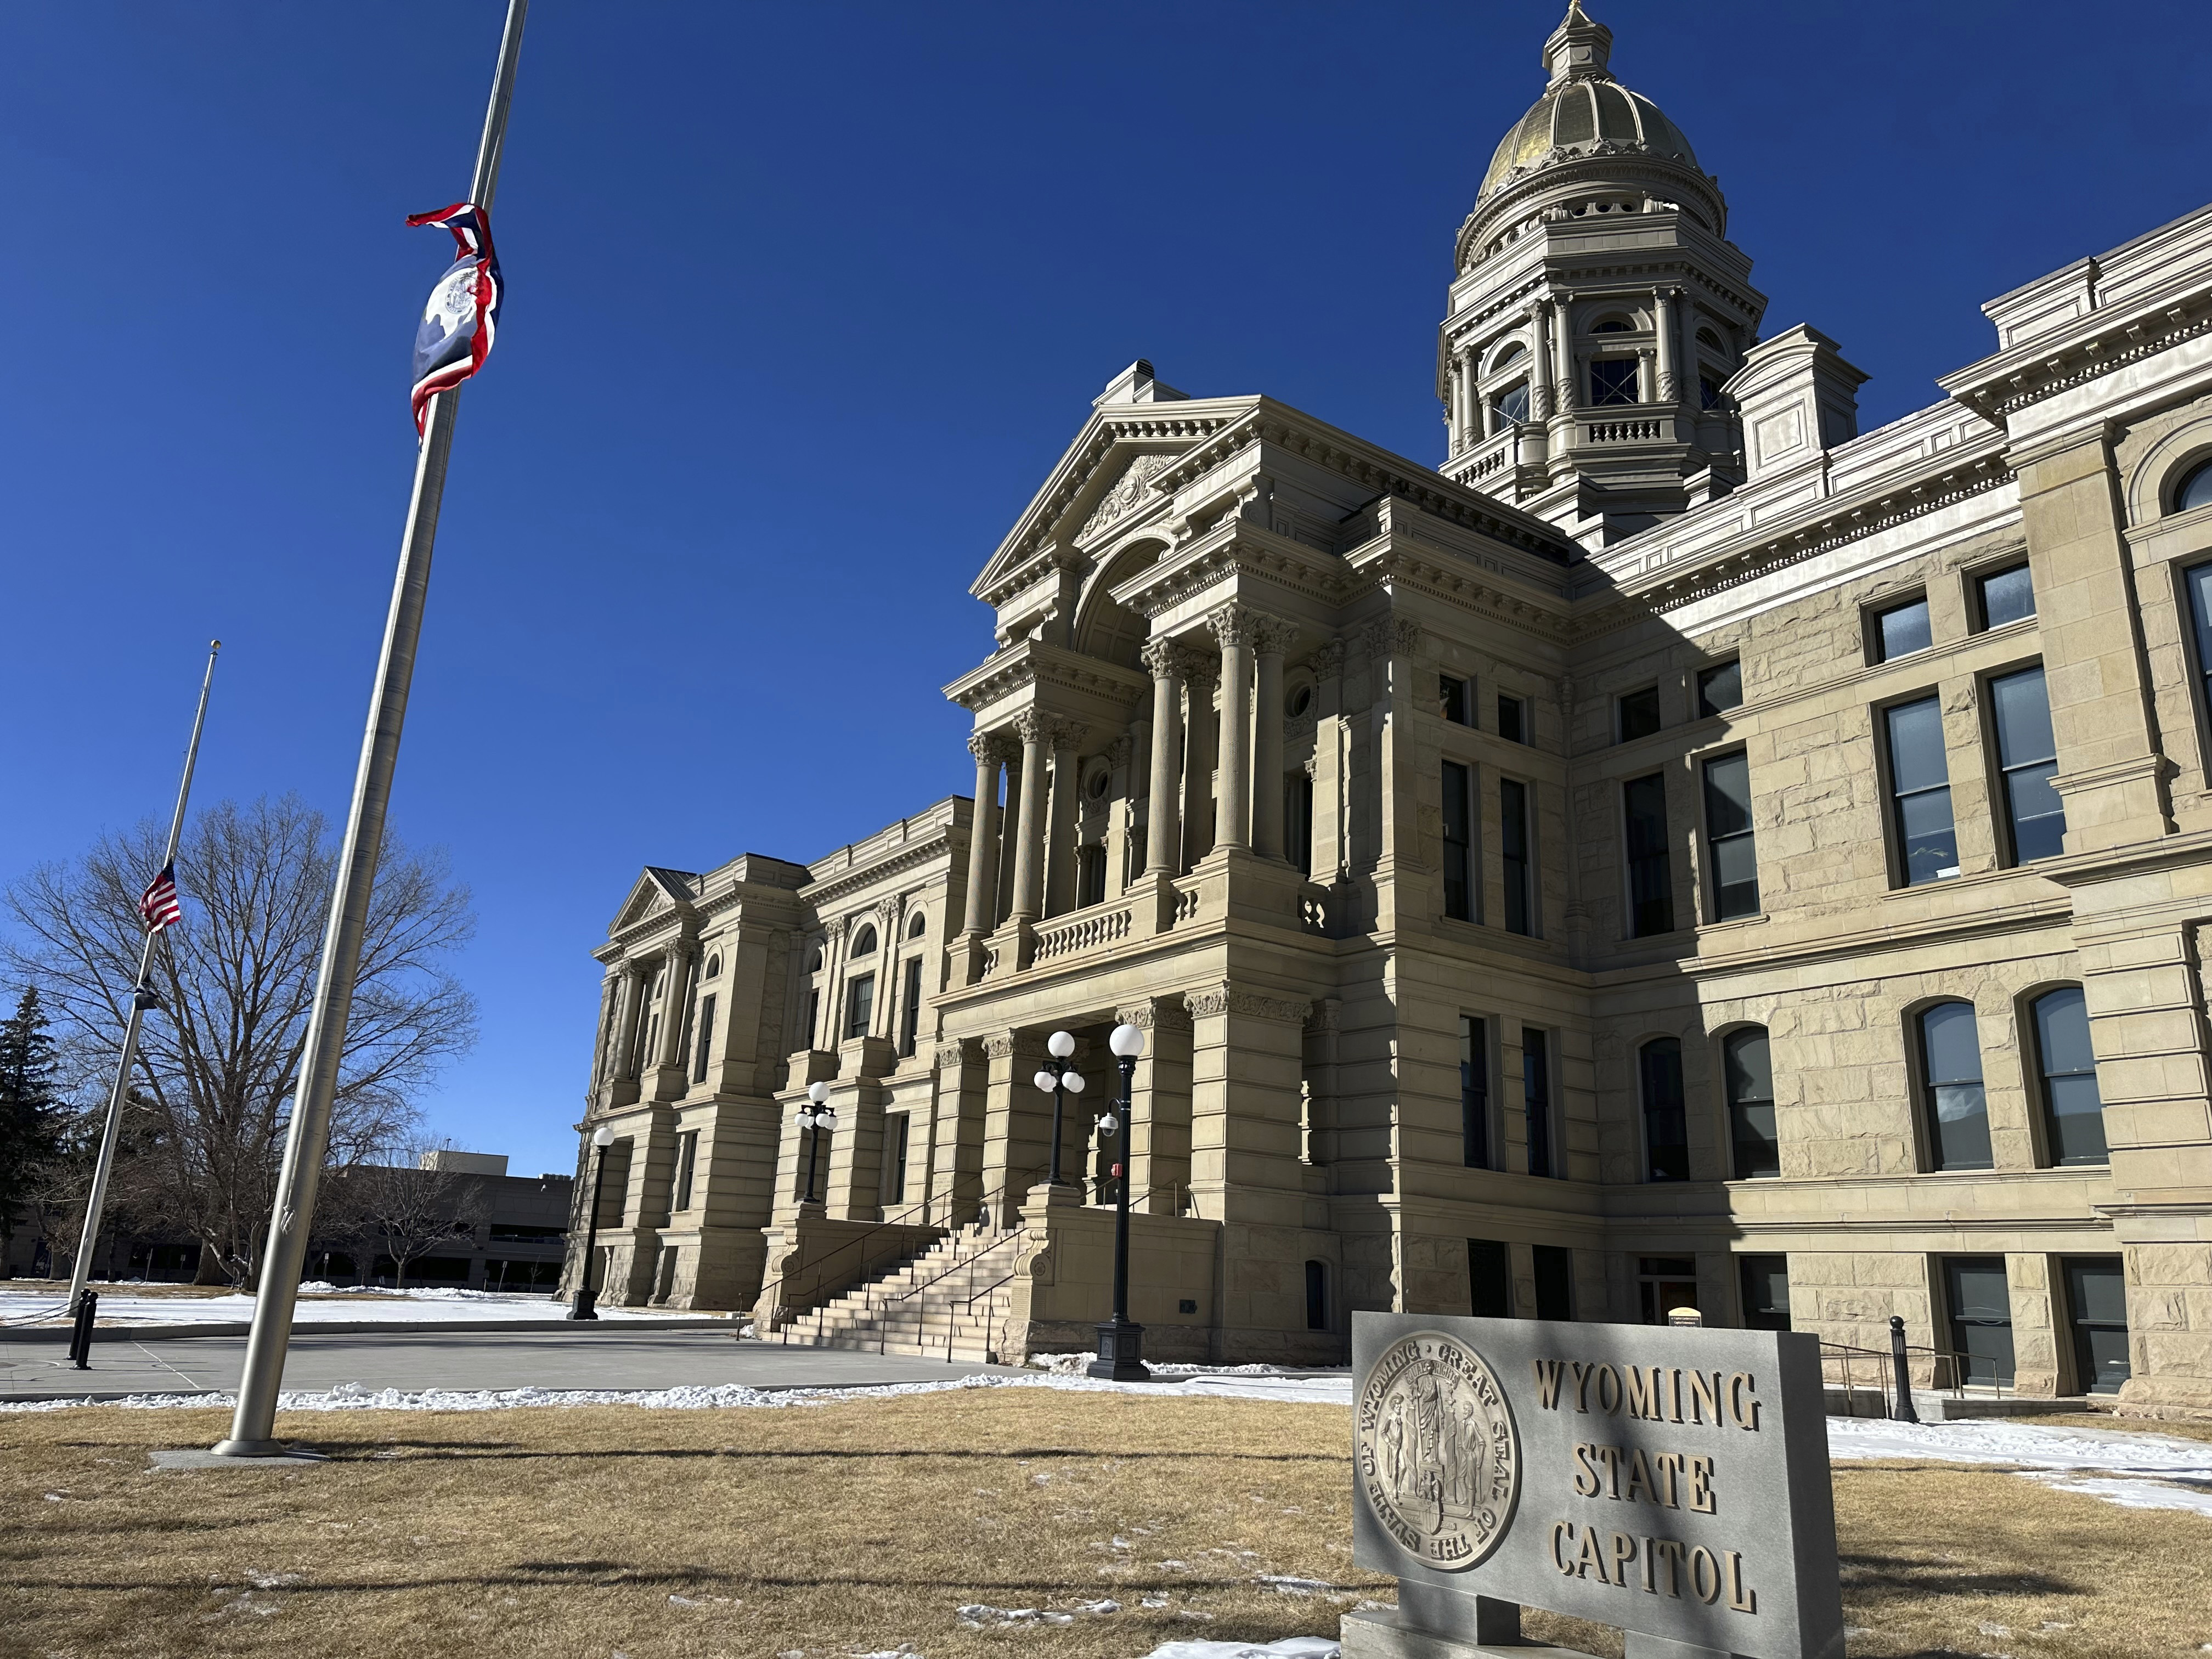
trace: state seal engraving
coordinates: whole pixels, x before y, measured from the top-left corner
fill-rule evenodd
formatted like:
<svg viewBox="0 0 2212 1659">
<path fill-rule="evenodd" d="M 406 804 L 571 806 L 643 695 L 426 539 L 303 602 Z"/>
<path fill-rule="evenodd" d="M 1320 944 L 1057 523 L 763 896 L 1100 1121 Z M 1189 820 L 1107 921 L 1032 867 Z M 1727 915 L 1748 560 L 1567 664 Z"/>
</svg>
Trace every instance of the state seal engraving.
<svg viewBox="0 0 2212 1659">
<path fill-rule="evenodd" d="M 1376 1361 L 1362 1386 L 1355 1416 L 1355 1455 L 1360 1486 L 1373 1513 L 1402 1549 L 1431 1567 L 1454 1571 L 1474 1566 L 1495 1549 L 1510 1525 L 1518 1495 L 1522 1461 L 1516 1428 L 1501 1387 L 1486 1360 L 1466 1342 L 1440 1332 L 1415 1332 L 1394 1343 Z"/>
</svg>

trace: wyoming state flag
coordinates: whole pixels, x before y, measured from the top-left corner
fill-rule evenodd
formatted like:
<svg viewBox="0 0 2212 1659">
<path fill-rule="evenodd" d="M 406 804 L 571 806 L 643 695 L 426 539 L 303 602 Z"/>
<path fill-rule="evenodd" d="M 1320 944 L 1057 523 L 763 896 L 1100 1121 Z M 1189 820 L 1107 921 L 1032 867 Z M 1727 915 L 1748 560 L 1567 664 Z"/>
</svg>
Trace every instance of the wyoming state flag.
<svg viewBox="0 0 2212 1659">
<path fill-rule="evenodd" d="M 419 325 L 413 355 L 412 404 L 419 435 L 425 425 L 427 404 L 432 395 L 452 389 L 477 372 L 491 349 L 503 295 L 503 285 L 489 231 L 487 210 L 474 204 L 465 202 L 408 217 L 409 226 L 441 225 L 453 234 L 459 257 L 434 287 Z"/>
</svg>

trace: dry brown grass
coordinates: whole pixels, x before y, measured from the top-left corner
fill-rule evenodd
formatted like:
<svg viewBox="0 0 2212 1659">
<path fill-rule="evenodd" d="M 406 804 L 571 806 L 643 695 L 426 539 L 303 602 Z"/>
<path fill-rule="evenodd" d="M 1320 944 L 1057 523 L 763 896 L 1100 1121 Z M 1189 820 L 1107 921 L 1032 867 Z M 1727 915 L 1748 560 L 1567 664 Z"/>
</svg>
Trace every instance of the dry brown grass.
<svg viewBox="0 0 2212 1659">
<path fill-rule="evenodd" d="M 2199 1418 L 2179 1419 L 2123 1418 L 2107 1411 L 2045 1414 L 2019 1418 L 2012 1421 L 2057 1428 L 2083 1428 L 2153 1434 L 2212 1443 L 2212 1421 Z"/>
<path fill-rule="evenodd" d="M 568 1659 L 846 1655 L 909 1644 L 932 1659 L 1127 1659 L 1178 1636 L 1256 1639 L 1331 1632 L 1342 1608 L 1389 1586 L 1351 1567 L 1346 1413 L 1328 1407 L 991 1389 L 781 1410 L 651 1412 L 629 1407 L 548 1408 L 483 1413 L 299 1413 L 281 1424 L 334 1458 L 313 1470 L 151 1472 L 149 1448 L 209 1443 L 225 1430 L 222 1413 L 94 1408 L 0 1419 L 0 1654 L 78 1656 L 556 1656 Z M 2212 1639 L 2212 1520 L 2121 1509 L 1978 1468 L 1858 1465 L 1838 1471 L 1838 1507 L 1855 1656 L 1991 1654 L 2106 1659 L 2184 1654 Z M 1061 1609 L 1101 1596 L 1125 1610 L 1051 1629 L 963 1629 L 961 1603 Z M 1619 1655 L 1612 1633 L 1532 1618 L 1532 1632 Z M 1284 1595 L 1255 1582 L 1264 1572 L 1328 1580 L 1337 1596 Z"/>
</svg>

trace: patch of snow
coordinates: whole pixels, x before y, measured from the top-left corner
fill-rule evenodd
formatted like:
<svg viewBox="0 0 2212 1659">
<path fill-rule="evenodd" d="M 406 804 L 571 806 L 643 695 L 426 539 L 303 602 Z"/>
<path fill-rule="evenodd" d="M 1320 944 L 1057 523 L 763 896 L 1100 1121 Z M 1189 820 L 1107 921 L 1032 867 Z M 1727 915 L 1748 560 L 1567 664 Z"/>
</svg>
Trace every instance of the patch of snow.
<svg viewBox="0 0 2212 1659">
<path fill-rule="evenodd" d="M 1292 1637 L 1266 1644 L 1193 1640 L 1170 1641 L 1155 1649 L 1144 1659 L 1338 1659 L 1340 1646 L 1335 1638 L 1319 1637 Z"/>
<path fill-rule="evenodd" d="M 294 1318 L 300 1326 L 333 1321 L 437 1322 L 453 1320 L 543 1320 L 556 1314 L 563 1304 L 549 1294 L 478 1291 L 452 1287 L 339 1287 L 319 1280 L 302 1284 Z M 257 1298 L 236 1293 L 195 1297 L 134 1296 L 120 1290 L 101 1291 L 98 1311 L 100 1328 L 251 1322 Z M 0 1320 L 15 1324 L 57 1316 L 66 1311 L 65 1297 L 0 1289 Z M 600 1305 L 602 1320 L 669 1317 L 668 1310 L 623 1309 Z"/>
<path fill-rule="evenodd" d="M 2154 1480 L 2081 1477 L 2052 1471 L 2021 1471 L 2022 1474 L 2057 1490 L 2087 1495 L 2121 1507 L 2185 1510 L 2212 1516 L 2212 1486 L 2176 1485 Z"/>
<path fill-rule="evenodd" d="M 1304 1595 L 1325 1594 L 1335 1588 L 1328 1582 L 1291 1575 L 1261 1574 L 1256 1576 L 1254 1582 L 1268 1586 L 1279 1593 Z"/>
<path fill-rule="evenodd" d="M 2081 1470 L 2104 1474 L 2132 1474 L 2212 1480 L 2212 1443 L 2148 1433 L 2039 1426 L 1993 1419 L 1916 1425 L 1870 1419 L 1830 1418 L 1826 1425 L 1832 1459 L 1917 1459 L 2018 1466 L 2046 1470 Z"/>
<path fill-rule="evenodd" d="M 1202 1376 L 1288 1376 L 1305 1379 L 1319 1373 L 1330 1381 L 1340 1376 L 1348 1383 L 1349 1367 L 1293 1367 L 1267 1364 L 1209 1364 L 1191 1363 L 1146 1361 L 1147 1368 L 1154 1376 L 1182 1378 Z M 1097 1358 L 1095 1352 L 1031 1354 L 1026 1363 L 1030 1368 L 1057 1375 L 1082 1376 Z"/>
</svg>

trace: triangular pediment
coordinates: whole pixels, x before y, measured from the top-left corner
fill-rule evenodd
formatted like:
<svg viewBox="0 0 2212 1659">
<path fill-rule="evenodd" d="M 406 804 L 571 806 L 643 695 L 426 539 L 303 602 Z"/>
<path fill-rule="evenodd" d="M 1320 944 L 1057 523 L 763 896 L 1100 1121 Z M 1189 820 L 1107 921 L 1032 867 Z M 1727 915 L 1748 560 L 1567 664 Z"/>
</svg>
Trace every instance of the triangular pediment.
<svg viewBox="0 0 2212 1659">
<path fill-rule="evenodd" d="M 659 913 L 691 908 L 699 878 L 694 874 L 658 866 L 646 866 L 637 879 L 613 922 L 611 932 L 621 932 L 645 921 Z"/>
<path fill-rule="evenodd" d="M 1258 406 L 1256 397 L 1100 404 L 1091 414 L 971 587 L 971 593 L 983 599 L 1051 546 L 1077 547 L 1099 542 L 1161 499 L 1150 484 L 1181 456 Z"/>
</svg>

